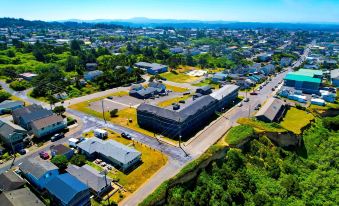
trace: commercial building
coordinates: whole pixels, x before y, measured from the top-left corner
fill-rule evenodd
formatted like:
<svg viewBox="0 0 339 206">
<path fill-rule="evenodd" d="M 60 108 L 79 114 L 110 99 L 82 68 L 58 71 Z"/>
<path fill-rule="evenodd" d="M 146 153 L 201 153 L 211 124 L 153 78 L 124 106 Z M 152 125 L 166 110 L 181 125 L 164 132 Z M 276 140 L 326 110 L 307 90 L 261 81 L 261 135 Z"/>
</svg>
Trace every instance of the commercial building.
<svg viewBox="0 0 339 206">
<path fill-rule="evenodd" d="M 135 66 L 146 71 L 148 73 L 152 75 L 163 73 L 168 71 L 168 66 L 155 63 L 139 62 L 134 64 L 136 65 Z"/>
<path fill-rule="evenodd" d="M 225 86 L 209 95 L 202 96 L 189 103 L 182 108 L 177 110 L 167 109 L 169 108 L 163 108 L 145 103 L 141 104 L 137 109 L 137 120 L 140 127 L 171 138 L 177 139 L 181 136 L 185 138 L 189 137 L 193 135 L 209 122 L 216 112 L 221 110 L 231 104 L 237 98 L 239 87 L 235 85 L 225 85 Z"/>
<path fill-rule="evenodd" d="M 285 83 L 284 85 L 287 86 L 293 87 L 296 89 L 301 90 L 305 93 L 319 93 L 319 89 L 321 85 L 323 74 L 321 70 L 301 69 L 299 71 L 295 72 L 291 72 L 286 75 L 284 79 Z"/>
<path fill-rule="evenodd" d="M 123 171 L 127 171 L 137 163 L 141 161 L 141 153 L 138 151 L 113 140 L 107 140 L 105 141 L 95 137 L 93 137 L 81 142 L 77 145 L 83 155 L 84 154 L 91 158 L 100 158 L 107 162 L 111 163 L 115 167 Z"/>
</svg>

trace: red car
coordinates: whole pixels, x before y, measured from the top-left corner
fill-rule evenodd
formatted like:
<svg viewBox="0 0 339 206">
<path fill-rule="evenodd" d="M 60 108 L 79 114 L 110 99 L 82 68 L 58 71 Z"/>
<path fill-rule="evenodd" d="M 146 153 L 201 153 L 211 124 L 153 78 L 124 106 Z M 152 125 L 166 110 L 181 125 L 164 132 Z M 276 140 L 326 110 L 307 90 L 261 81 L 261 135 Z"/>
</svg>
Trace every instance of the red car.
<svg viewBox="0 0 339 206">
<path fill-rule="evenodd" d="M 46 152 L 43 151 L 39 153 L 40 158 L 41 158 L 45 160 L 49 159 L 50 155 L 49 157 L 49 154 Z"/>
</svg>

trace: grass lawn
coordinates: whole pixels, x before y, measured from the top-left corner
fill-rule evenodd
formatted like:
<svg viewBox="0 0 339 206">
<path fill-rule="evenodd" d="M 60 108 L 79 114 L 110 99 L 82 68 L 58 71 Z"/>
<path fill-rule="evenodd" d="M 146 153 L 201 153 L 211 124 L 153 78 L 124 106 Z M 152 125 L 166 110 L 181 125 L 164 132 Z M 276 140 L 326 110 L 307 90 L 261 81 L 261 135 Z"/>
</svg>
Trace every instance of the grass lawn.
<svg viewBox="0 0 339 206">
<path fill-rule="evenodd" d="M 157 106 L 165 108 L 163 107 L 166 107 L 172 105 L 172 103 L 177 103 L 181 100 L 186 100 L 192 96 L 193 95 L 185 95 L 181 97 L 177 97 L 163 101 L 157 104 Z"/>
<path fill-rule="evenodd" d="M 205 80 L 198 82 L 200 83 L 193 84 L 193 86 L 197 86 L 200 87 L 209 85 L 213 88 L 215 89 L 219 89 L 220 87 L 221 86 L 217 83 L 212 82 L 212 80 L 210 79 L 203 79 Z"/>
<path fill-rule="evenodd" d="M 167 160 L 166 156 L 165 156 L 160 152 L 139 143 L 123 138 L 118 134 L 108 129 L 108 139 L 112 139 L 125 145 L 134 145 L 135 149 L 142 153 L 142 164 L 128 174 L 123 173 L 119 171 L 115 172 L 109 172 L 108 176 L 118 181 L 128 192 L 123 195 L 125 196 L 134 192 L 138 188 L 162 167 L 166 164 Z M 87 164 L 99 171 L 103 170 L 101 167 L 92 162 L 87 161 Z M 122 199 L 120 193 L 116 193 L 119 194 L 111 197 L 111 200 L 118 202 Z M 93 136 L 93 130 L 87 134 L 87 138 Z"/>
<path fill-rule="evenodd" d="M 254 135 L 254 130 L 251 126 L 247 125 L 237 125 L 239 126 L 232 127 L 225 136 L 224 138 L 226 143 L 233 145 L 235 145 L 241 143 L 241 141 L 253 135 Z"/>
<path fill-rule="evenodd" d="M 174 92 L 182 93 L 188 91 L 188 89 L 186 88 L 179 87 L 166 84 L 165 83 L 166 89 L 171 90 Z"/>
<path fill-rule="evenodd" d="M 237 123 L 244 125 L 248 125 L 252 127 L 258 132 L 286 132 L 286 130 L 285 129 L 280 127 L 280 125 L 274 125 L 260 121 L 254 120 L 256 119 L 244 118 L 239 118 L 237 121 Z"/>
<path fill-rule="evenodd" d="M 297 109 L 293 107 L 290 109 L 289 109 L 283 120 L 280 124 L 282 127 L 296 134 L 301 134 L 303 128 L 309 124 L 310 124 L 311 121 L 314 120 L 314 116 L 312 114 L 308 113 L 305 111 Z"/>
<path fill-rule="evenodd" d="M 160 76 L 165 78 L 169 81 L 180 83 L 189 83 L 195 81 L 199 79 L 199 77 L 195 77 L 187 75 L 183 73 L 181 73 L 175 74 L 171 72 L 168 72 L 160 74 Z"/>
</svg>

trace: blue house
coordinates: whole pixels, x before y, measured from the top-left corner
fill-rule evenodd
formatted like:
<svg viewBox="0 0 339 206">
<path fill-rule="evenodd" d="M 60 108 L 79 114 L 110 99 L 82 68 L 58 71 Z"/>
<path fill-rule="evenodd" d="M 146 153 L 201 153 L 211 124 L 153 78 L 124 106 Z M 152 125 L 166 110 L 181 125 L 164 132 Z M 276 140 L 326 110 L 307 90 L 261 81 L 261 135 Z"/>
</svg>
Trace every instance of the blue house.
<svg viewBox="0 0 339 206">
<path fill-rule="evenodd" d="M 221 72 L 217 73 L 215 73 L 212 78 L 213 83 L 214 82 L 218 82 L 225 81 L 227 79 L 228 75 Z"/>
<path fill-rule="evenodd" d="M 83 183 L 73 176 L 67 173 L 66 173 L 53 178 L 52 180 L 47 183 L 46 188 L 48 192 L 49 192 L 53 199 L 53 203 L 57 205 L 66 206 L 83 206 L 90 205 L 90 191 L 88 187 Z"/>
<path fill-rule="evenodd" d="M 46 188 L 46 184 L 59 175 L 58 167 L 54 165 L 54 164 L 47 160 L 42 160 L 41 158 L 37 157 L 36 158 L 32 158 L 28 159 L 22 163 L 19 167 L 19 168 L 22 172 L 25 178 L 32 184 L 36 186 L 41 190 Z"/>
<path fill-rule="evenodd" d="M 87 81 L 91 81 L 103 74 L 103 72 L 99 70 L 93 70 L 95 71 L 91 71 L 84 74 L 84 79 Z"/>
<path fill-rule="evenodd" d="M 10 112 L 16 109 L 24 107 L 24 102 L 20 101 L 15 101 L 7 100 L 0 103 L 0 115 L 6 113 L 6 112 Z"/>
</svg>

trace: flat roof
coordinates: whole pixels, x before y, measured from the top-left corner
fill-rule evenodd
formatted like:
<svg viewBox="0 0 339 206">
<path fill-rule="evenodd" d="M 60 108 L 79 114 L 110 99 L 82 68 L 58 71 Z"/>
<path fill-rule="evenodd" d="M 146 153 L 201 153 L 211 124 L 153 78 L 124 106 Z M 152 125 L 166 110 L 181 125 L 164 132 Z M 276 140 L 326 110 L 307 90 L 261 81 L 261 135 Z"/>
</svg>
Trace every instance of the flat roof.
<svg viewBox="0 0 339 206">
<path fill-rule="evenodd" d="M 285 76 L 284 80 L 291 80 L 296 81 L 309 82 L 316 83 L 320 84 L 321 83 L 321 79 L 320 78 L 316 78 L 309 76 L 302 75 L 293 73 L 290 73 Z"/>
<path fill-rule="evenodd" d="M 307 69 L 299 69 L 298 71 L 294 72 L 295 74 L 309 76 L 314 77 L 314 75 L 321 76 L 323 75 L 323 72 L 321 70 Z"/>
</svg>

